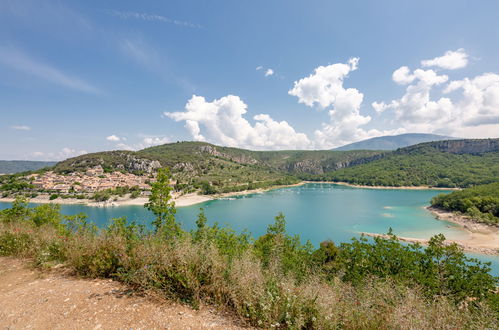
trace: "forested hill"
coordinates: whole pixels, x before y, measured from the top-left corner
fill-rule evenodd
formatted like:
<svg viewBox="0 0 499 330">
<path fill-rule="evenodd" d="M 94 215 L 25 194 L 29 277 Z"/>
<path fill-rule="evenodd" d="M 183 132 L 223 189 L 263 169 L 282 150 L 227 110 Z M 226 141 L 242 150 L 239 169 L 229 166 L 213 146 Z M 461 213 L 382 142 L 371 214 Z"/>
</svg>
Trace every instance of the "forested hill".
<svg viewBox="0 0 499 330">
<path fill-rule="evenodd" d="M 465 187 L 499 180 L 499 139 L 482 139 L 480 140 L 453 140 L 424 143 L 391 151 L 374 151 L 364 150 L 342 151 L 253 151 L 242 149 L 218 146 L 202 142 L 178 142 L 149 148 L 135 152 L 129 151 L 115 151 L 94 153 L 68 159 L 57 164 L 54 168 L 55 172 L 66 173 L 81 171 L 100 165 L 107 172 L 118 170 L 137 174 L 152 173 L 158 168 L 166 166 L 170 168 L 177 183 L 177 188 L 184 190 L 201 189 L 206 193 L 233 191 L 293 183 L 297 182 L 301 179 L 318 180 L 341 181 L 364 185 L 415 186 L 423 185 L 445 187 Z"/>
<path fill-rule="evenodd" d="M 431 142 L 399 149 L 371 162 L 329 173 L 318 179 L 326 180 L 342 181 L 364 185 L 399 186 L 414 186 L 465 187 L 499 181 L 499 139 L 470 139 L 468 140 L 455 140 Z"/>
<path fill-rule="evenodd" d="M 10 174 L 41 169 L 42 168 L 52 166 L 56 164 L 56 162 L 35 161 L 15 160 L 0 160 L 0 174 Z"/>
<path fill-rule="evenodd" d="M 117 151 L 93 153 L 71 158 L 57 164 L 54 168 L 56 172 L 65 173 L 84 170 L 99 165 L 103 167 L 105 171 L 112 171 L 119 170 L 134 173 L 152 173 L 158 168 L 166 166 L 170 168 L 177 183 L 177 187 L 184 190 L 202 188 L 203 192 L 208 193 L 232 191 L 294 183 L 299 181 L 297 174 L 307 173 L 313 175 L 322 174 L 353 165 L 365 163 L 382 157 L 383 152 L 374 151 L 253 151 L 242 149 L 216 146 L 208 143 L 200 142 L 180 142 L 148 148 L 137 152 L 125 151 Z"/>
<path fill-rule="evenodd" d="M 421 143 L 434 141 L 447 140 L 451 140 L 456 138 L 434 134 L 414 133 L 409 133 L 407 134 L 403 134 L 391 136 L 385 136 L 377 137 L 353 143 L 334 149 L 339 151 L 356 150 L 393 150 Z"/>
<path fill-rule="evenodd" d="M 457 211 L 467 215 L 477 221 L 498 226 L 499 224 L 499 181 L 490 184 L 467 188 L 461 191 L 457 191 L 450 194 L 442 194 L 433 198 L 431 202 L 432 206 L 442 209 L 452 211 Z"/>
</svg>

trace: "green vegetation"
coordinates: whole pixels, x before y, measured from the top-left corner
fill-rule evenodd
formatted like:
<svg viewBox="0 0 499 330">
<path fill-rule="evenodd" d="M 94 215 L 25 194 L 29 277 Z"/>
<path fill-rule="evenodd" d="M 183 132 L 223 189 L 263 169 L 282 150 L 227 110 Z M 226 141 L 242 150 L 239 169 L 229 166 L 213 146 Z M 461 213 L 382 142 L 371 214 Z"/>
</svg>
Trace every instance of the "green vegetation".
<svg viewBox="0 0 499 330">
<path fill-rule="evenodd" d="M 333 170 L 346 164 L 364 162 L 380 156 L 381 152 L 377 151 L 351 151 L 347 152 L 331 151 L 253 151 L 235 148 L 221 147 L 202 142 L 180 142 L 148 148 L 137 152 L 123 151 L 102 152 L 84 155 L 66 160 L 57 164 L 53 170 L 60 173 L 69 173 L 75 171 L 84 171 L 89 168 L 99 165 L 106 171 L 126 171 L 137 174 L 150 174 L 159 166 L 165 166 L 171 168 L 173 178 L 176 182 L 175 191 L 191 192 L 199 191 L 205 194 L 211 194 L 242 191 L 249 189 L 268 188 L 274 186 L 294 184 L 299 182 L 298 173 L 320 173 Z"/>
<path fill-rule="evenodd" d="M 489 274 L 489 265 L 466 257 L 457 245 L 443 245 L 444 236 L 438 235 L 432 238 L 428 247 L 424 248 L 417 244 L 401 244 L 390 231 L 388 239 L 376 238 L 372 241 L 362 237 L 337 246 L 332 242 L 323 242 L 317 250 L 310 243 L 302 244 L 299 237 L 287 235 L 285 217 L 280 213 L 264 235 L 254 241 L 248 233 L 237 234 L 232 230 L 209 225 L 202 209 L 196 223 L 198 228 L 190 232 L 182 231 L 174 219 L 175 209 L 169 198 L 168 172 L 161 170 L 148 206 L 157 216 L 153 232 L 134 223 L 127 223 L 125 218 L 112 219 L 108 227 L 100 230 L 87 222 L 85 215 L 61 216 L 57 205 L 44 205 L 29 209 L 24 199 L 18 198 L 11 208 L 0 212 L 0 254 L 33 258 L 36 265 L 45 267 L 62 262 L 79 275 L 90 277 L 109 277 L 126 283 L 138 289 L 152 290 L 172 299 L 177 299 L 197 307 L 201 301 L 228 309 L 250 325 L 267 328 L 274 327 L 299 329 L 307 328 L 494 328 L 497 324 L 499 309 L 497 289 L 498 279 Z"/>
<path fill-rule="evenodd" d="M 444 140 L 450 140 L 455 138 L 447 136 L 419 133 L 409 133 L 407 134 L 403 134 L 392 136 L 382 136 L 360 141 L 345 145 L 333 150 L 393 150 L 426 142 Z"/>
<path fill-rule="evenodd" d="M 422 186 L 445 187 L 466 187 L 494 182 L 499 179 L 499 152 L 489 152 L 481 154 L 460 154 L 448 153 L 429 148 L 423 148 L 407 153 L 402 149 L 378 160 L 329 173 L 315 178 L 323 180 L 348 182 L 354 184 L 376 186 Z"/>
<path fill-rule="evenodd" d="M 176 214 L 175 204 L 172 200 L 171 193 L 172 189 L 169 184 L 170 184 L 171 175 L 168 168 L 163 168 L 158 170 L 157 179 L 152 185 L 151 194 L 149 198 L 149 202 L 144 205 L 147 209 L 153 213 L 156 217 L 152 224 L 155 228 L 155 232 L 163 231 L 168 235 L 172 234 L 177 236 L 180 231 L 180 227 L 175 220 L 175 212 Z"/>
<path fill-rule="evenodd" d="M 495 182 L 490 184 L 467 188 L 461 191 L 457 191 L 449 194 L 442 194 L 434 197 L 431 202 L 432 206 L 446 210 L 453 211 L 457 211 L 465 214 L 480 222 L 495 225 L 499 225 L 499 182 Z"/>
<path fill-rule="evenodd" d="M 11 161 L 4 160 L 0 160 L 0 174 L 12 174 L 21 172 L 32 171 L 38 170 L 46 167 L 50 167 L 56 164 L 56 162 L 32 161 L 13 160 Z"/>
<path fill-rule="evenodd" d="M 455 140 L 424 143 L 392 151 L 355 150 L 351 151 L 253 151 L 235 148 L 217 146 L 202 142 L 179 142 L 148 148 L 137 152 L 127 151 L 116 151 L 88 154 L 68 159 L 57 164 L 53 170 L 59 173 L 70 173 L 84 170 L 101 165 L 105 172 L 120 171 L 149 176 L 150 181 L 158 167 L 170 167 L 175 191 L 187 193 L 198 192 L 205 194 L 215 194 L 294 184 L 301 180 L 322 181 L 344 181 L 354 184 L 376 186 L 423 186 L 446 187 L 466 187 L 494 182 L 499 179 L 499 139 L 484 139 L 482 140 Z M 35 192 L 29 181 L 20 175 L 0 176 L 0 189 L 3 195 L 29 194 Z M 100 199 L 121 194 L 110 191 L 96 196 Z"/>
</svg>

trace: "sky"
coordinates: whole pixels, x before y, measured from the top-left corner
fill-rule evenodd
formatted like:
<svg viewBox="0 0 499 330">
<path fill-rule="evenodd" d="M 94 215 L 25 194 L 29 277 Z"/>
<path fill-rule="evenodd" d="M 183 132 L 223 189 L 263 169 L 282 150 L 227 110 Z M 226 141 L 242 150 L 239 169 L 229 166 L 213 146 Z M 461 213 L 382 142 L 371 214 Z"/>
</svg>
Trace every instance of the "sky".
<svg viewBox="0 0 499 330">
<path fill-rule="evenodd" d="M 330 0 L 250 0 L 90 1 L 0 0 L 0 159 L 59 160 L 91 152 L 122 149 L 133 150 L 170 142 L 193 140 L 256 150 L 306 149 L 328 149 L 372 137 L 408 133 L 430 133 L 467 138 L 499 137 L 499 1 L 425 0 L 334 1 Z"/>
</svg>

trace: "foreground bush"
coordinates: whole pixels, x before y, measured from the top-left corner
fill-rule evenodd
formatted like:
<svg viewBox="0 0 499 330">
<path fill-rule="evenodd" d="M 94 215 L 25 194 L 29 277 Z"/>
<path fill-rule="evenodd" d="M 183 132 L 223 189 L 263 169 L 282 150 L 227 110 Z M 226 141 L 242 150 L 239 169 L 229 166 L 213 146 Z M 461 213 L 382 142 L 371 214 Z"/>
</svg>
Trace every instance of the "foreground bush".
<svg viewBox="0 0 499 330">
<path fill-rule="evenodd" d="M 286 233 L 284 216 L 279 215 L 263 236 L 253 241 L 247 233 L 237 234 L 230 229 L 208 226 L 204 212 L 200 213 L 195 231 L 185 232 L 175 225 L 171 212 L 158 212 L 155 230 L 151 231 L 121 218 L 113 219 L 107 228 L 99 230 L 88 222 L 85 215 L 61 216 L 56 205 L 44 205 L 29 209 L 23 200 L 17 200 L 12 208 L 0 212 L 0 254 L 32 258 L 39 267 L 61 262 L 79 275 L 89 277 L 111 277 L 142 290 L 152 290 L 196 307 L 202 302 L 212 304 L 231 311 L 251 325 L 263 327 L 302 328 L 489 328 L 496 327 L 498 308 L 496 288 L 497 279 L 489 275 L 489 266 L 467 258 L 457 246 L 443 246 L 443 236 L 435 236 L 427 248 L 416 245 L 401 245 L 393 234 L 389 240 L 378 238 L 371 242 L 362 237 L 337 246 L 332 242 L 324 242 L 317 250 L 310 244 L 301 244 L 299 237 L 291 237 Z"/>
</svg>

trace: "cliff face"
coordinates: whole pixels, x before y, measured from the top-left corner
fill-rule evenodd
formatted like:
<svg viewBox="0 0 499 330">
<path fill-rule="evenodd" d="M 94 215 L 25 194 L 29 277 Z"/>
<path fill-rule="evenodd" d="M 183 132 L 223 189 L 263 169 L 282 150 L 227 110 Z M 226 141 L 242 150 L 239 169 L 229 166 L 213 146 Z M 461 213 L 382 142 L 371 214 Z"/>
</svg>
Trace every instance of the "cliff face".
<svg viewBox="0 0 499 330">
<path fill-rule="evenodd" d="M 478 154 L 490 152 L 495 152 L 499 151 L 499 139 L 468 139 L 464 140 L 455 140 L 439 141 L 419 144 L 417 145 L 397 150 L 400 153 L 417 151 L 423 148 L 430 148 L 435 149 L 441 152 L 444 152 L 456 154 Z"/>
<path fill-rule="evenodd" d="M 239 164 L 257 164 L 258 162 L 257 160 L 251 157 L 244 155 L 231 155 L 220 152 L 214 147 L 209 145 L 205 146 L 203 146 L 199 147 L 200 152 L 209 154 L 210 155 L 227 159 Z"/>
<path fill-rule="evenodd" d="M 284 170 L 290 173 L 299 173 L 318 174 L 322 174 L 351 166 L 363 164 L 382 158 L 384 154 L 378 154 L 373 156 L 368 157 L 356 158 L 349 160 L 339 161 L 335 161 L 331 159 L 319 160 L 312 160 L 308 159 L 297 161 L 292 161 L 287 164 L 284 168 L 279 168 L 280 170 Z"/>
<path fill-rule="evenodd" d="M 482 139 L 478 140 L 466 140 L 446 141 L 434 142 L 435 147 L 440 151 L 458 154 L 473 154 L 499 151 L 499 139 Z"/>
</svg>

